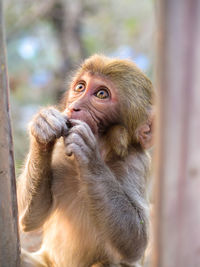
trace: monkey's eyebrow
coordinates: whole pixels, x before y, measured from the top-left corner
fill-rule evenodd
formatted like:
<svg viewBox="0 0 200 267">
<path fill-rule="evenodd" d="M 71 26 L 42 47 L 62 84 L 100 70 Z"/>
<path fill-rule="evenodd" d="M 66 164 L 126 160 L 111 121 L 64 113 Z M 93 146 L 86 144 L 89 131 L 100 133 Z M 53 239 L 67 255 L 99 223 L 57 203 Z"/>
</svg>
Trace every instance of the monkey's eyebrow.
<svg viewBox="0 0 200 267">
<path fill-rule="evenodd" d="M 74 79 L 76 80 L 72 80 L 70 88 L 72 89 L 73 88 L 78 84 L 81 83 L 85 85 L 86 85 L 86 82 L 84 80 L 78 79 Z"/>
<path fill-rule="evenodd" d="M 101 89 L 109 90 L 109 87 L 107 85 L 101 84 L 102 85 L 97 85 L 99 86 L 96 88 Z"/>
<path fill-rule="evenodd" d="M 86 83 L 82 78 L 81 80 L 77 80 L 76 84 L 77 84 L 81 83 L 86 84 Z"/>
</svg>

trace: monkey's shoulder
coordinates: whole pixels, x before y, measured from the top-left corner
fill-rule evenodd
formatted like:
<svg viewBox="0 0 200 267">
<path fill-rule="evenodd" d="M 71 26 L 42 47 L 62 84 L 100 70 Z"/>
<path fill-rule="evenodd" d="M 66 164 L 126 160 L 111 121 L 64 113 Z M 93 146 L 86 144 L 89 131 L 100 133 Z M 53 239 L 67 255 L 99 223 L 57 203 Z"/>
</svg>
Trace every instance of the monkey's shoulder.
<svg viewBox="0 0 200 267">
<path fill-rule="evenodd" d="M 108 161 L 106 161 L 107 164 L 112 170 L 121 168 L 122 170 L 142 169 L 144 168 L 145 170 L 148 169 L 151 164 L 151 157 L 148 151 L 142 150 L 138 150 L 133 147 L 131 148 L 130 148 L 127 156 L 122 158 L 116 156 L 108 159 Z"/>
</svg>

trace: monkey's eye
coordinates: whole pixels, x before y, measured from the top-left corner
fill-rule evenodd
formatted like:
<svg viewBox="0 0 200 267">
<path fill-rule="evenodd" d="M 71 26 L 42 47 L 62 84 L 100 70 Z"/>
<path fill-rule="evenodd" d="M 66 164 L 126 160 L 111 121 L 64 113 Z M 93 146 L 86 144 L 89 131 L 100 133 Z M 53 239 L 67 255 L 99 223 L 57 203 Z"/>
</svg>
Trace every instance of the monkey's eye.
<svg viewBox="0 0 200 267">
<path fill-rule="evenodd" d="M 95 93 L 95 96 L 101 99 L 105 99 L 109 97 L 109 94 L 107 90 L 105 89 L 100 89 L 99 91 Z"/>
<path fill-rule="evenodd" d="M 76 85 L 74 89 L 75 92 L 81 92 L 85 90 L 85 85 L 82 83 L 80 83 Z"/>
</svg>

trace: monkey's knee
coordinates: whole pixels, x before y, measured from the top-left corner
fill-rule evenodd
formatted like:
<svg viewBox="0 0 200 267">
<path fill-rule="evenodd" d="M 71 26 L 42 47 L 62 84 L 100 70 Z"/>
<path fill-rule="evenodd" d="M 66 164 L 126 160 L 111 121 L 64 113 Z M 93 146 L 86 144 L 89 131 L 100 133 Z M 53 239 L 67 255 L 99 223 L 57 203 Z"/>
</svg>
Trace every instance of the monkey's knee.
<svg viewBox="0 0 200 267">
<path fill-rule="evenodd" d="M 45 262 L 42 256 L 43 255 L 41 255 L 37 253 L 30 253 L 26 251 L 23 248 L 21 251 L 21 267 L 50 267 L 50 265 L 46 263 Z"/>
</svg>

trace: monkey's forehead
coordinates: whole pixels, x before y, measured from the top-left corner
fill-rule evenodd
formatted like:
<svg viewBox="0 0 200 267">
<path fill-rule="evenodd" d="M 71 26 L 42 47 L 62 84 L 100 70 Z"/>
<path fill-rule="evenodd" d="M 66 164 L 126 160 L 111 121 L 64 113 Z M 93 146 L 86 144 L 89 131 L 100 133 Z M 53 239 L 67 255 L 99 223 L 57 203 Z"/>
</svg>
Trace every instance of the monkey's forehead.
<svg viewBox="0 0 200 267">
<path fill-rule="evenodd" d="M 71 84 L 72 86 L 76 84 L 79 81 L 83 80 L 87 80 L 88 77 L 92 78 L 92 76 L 95 80 L 95 78 L 100 80 L 105 83 L 108 84 L 108 87 L 114 87 L 116 86 L 114 82 L 107 76 L 100 73 L 95 73 L 88 71 L 83 71 L 79 73 L 73 77 L 73 78 L 71 82 Z"/>
</svg>

